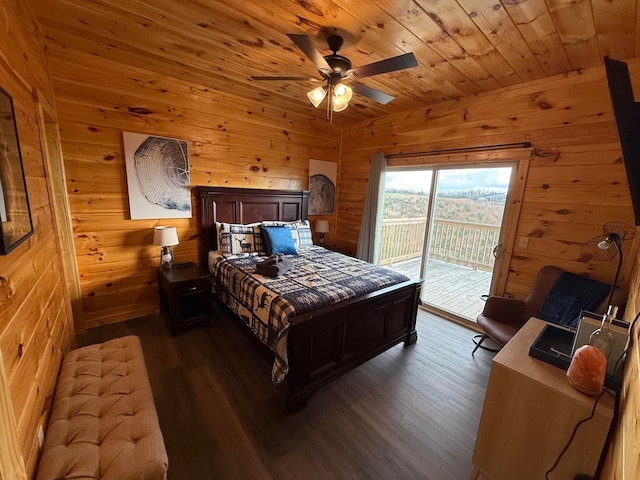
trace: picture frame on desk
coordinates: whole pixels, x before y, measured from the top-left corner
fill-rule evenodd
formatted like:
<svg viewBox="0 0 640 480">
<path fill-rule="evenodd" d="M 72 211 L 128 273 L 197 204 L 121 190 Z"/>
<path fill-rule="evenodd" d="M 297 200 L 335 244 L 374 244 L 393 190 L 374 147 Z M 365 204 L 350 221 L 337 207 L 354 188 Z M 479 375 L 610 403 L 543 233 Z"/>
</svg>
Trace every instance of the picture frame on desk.
<svg viewBox="0 0 640 480">
<path fill-rule="evenodd" d="M 611 332 L 613 336 L 613 346 L 607 358 L 607 376 L 615 377 L 615 368 L 625 349 L 629 340 L 628 323 L 617 320 L 613 321 L 611 327 Z M 602 314 L 582 310 L 580 316 L 571 352 L 571 355 L 580 347 L 589 343 L 589 339 L 592 333 L 601 326 L 602 320 Z"/>
<path fill-rule="evenodd" d="M 529 348 L 529 355 L 537 359 L 566 371 L 571 362 L 574 352 L 581 346 L 588 344 L 591 333 L 600 327 L 603 315 L 583 310 L 580 315 L 580 319 L 575 329 L 548 323 L 542 329 Z M 607 370 L 605 378 L 605 386 L 611 390 L 618 391 L 621 385 L 620 372 L 615 376 L 616 365 L 626 346 L 628 339 L 628 323 L 617 320 L 611 328 L 614 339 L 614 346 L 607 359 Z"/>
</svg>

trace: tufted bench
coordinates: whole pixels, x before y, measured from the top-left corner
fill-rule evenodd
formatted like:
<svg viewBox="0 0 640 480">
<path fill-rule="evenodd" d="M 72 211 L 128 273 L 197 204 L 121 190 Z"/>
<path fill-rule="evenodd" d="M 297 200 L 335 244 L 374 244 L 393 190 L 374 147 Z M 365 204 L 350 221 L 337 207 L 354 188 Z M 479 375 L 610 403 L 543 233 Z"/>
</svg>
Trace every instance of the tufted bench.
<svg viewBox="0 0 640 480">
<path fill-rule="evenodd" d="M 75 479 L 131 480 L 165 479 L 167 475 L 168 460 L 148 378 L 139 337 L 127 336 L 100 344 L 83 347 L 69 352 L 63 359 L 37 473 L 37 480 Z"/>
</svg>

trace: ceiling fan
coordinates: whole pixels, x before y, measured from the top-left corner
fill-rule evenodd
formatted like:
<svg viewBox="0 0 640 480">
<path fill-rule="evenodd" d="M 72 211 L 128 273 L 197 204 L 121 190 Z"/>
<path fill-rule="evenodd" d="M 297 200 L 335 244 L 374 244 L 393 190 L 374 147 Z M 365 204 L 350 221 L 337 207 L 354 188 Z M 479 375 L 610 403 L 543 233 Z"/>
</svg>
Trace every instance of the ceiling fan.
<svg viewBox="0 0 640 480">
<path fill-rule="evenodd" d="M 394 97 L 373 88 L 357 83 L 344 84 L 341 80 L 346 79 L 352 80 L 414 67 L 418 65 L 413 53 L 408 53 L 358 67 L 352 68 L 352 63 L 348 58 L 338 54 L 344 39 L 338 35 L 330 35 L 327 39 L 328 46 L 332 53 L 324 56 L 317 50 L 308 36 L 303 34 L 286 34 L 295 44 L 316 66 L 322 78 L 310 77 L 282 76 L 251 76 L 252 80 L 324 81 L 325 85 L 316 88 L 307 93 L 308 98 L 315 107 L 319 107 L 325 97 L 328 97 L 327 108 L 327 120 L 332 120 L 332 113 L 342 111 L 347 108 L 353 92 L 371 99 L 383 105 L 391 101 Z"/>
</svg>

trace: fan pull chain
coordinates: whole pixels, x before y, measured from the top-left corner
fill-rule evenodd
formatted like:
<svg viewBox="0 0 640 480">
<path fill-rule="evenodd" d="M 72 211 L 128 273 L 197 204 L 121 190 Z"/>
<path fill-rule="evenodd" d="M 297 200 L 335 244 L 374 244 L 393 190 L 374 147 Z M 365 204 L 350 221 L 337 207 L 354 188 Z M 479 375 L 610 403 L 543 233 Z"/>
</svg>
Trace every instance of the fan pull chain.
<svg viewBox="0 0 640 480">
<path fill-rule="evenodd" d="M 330 126 L 332 126 L 333 114 L 333 85 L 329 81 L 327 92 L 327 119 L 330 123 Z"/>
</svg>

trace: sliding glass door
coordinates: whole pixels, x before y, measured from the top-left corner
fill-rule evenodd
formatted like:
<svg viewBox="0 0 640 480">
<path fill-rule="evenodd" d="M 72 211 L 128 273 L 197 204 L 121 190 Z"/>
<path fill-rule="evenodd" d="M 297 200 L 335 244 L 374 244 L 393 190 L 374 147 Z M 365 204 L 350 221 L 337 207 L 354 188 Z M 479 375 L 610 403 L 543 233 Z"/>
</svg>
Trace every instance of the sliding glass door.
<svg viewBox="0 0 640 480">
<path fill-rule="evenodd" d="M 387 171 L 385 187 L 379 264 L 388 266 L 403 273 L 413 279 L 421 278 L 422 264 L 427 227 L 427 218 L 430 200 L 430 193 L 432 185 L 433 172 L 430 168 L 419 170 L 395 170 Z"/>
<path fill-rule="evenodd" d="M 382 233 L 380 241 L 380 263 L 402 272 L 411 278 L 423 278 L 422 302 L 435 309 L 465 320 L 474 320 L 483 308 L 483 295 L 489 294 L 496 259 L 494 253 L 498 253 L 506 199 L 514 165 L 510 164 L 467 166 L 433 166 L 408 169 L 388 169 L 385 188 Z"/>
<path fill-rule="evenodd" d="M 508 188 L 513 166 L 498 167 L 485 167 L 438 169 L 436 176 L 434 202 L 428 230 L 428 246 L 423 262 L 424 280 L 422 298 L 424 303 L 437 309 L 474 321 L 484 306 L 482 296 L 489 294 L 495 261 L 494 251 L 499 249 L 501 228 Z"/>
</svg>

